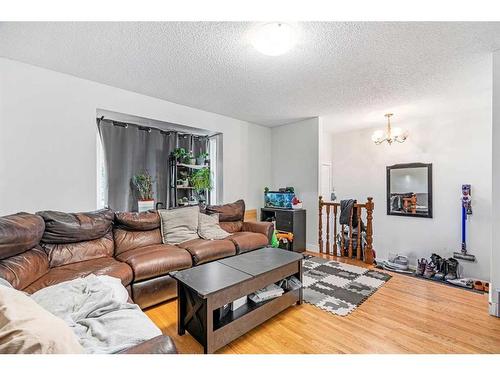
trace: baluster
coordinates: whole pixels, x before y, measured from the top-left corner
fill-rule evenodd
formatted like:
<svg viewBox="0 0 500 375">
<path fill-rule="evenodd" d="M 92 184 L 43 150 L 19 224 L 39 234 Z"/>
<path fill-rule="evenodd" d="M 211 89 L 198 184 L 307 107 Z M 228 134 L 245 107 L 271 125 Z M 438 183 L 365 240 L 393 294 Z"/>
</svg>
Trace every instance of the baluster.
<svg viewBox="0 0 500 375">
<path fill-rule="evenodd" d="M 333 253 L 336 257 L 337 255 L 337 205 L 334 205 L 334 229 L 333 248 Z"/>
<path fill-rule="evenodd" d="M 367 243 L 365 248 L 364 261 L 369 264 L 373 264 L 373 248 L 372 244 L 373 240 L 373 232 L 372 221 L 373 217 L 372 215 L 374 207 L 373 198 L 368 196 L 368 200 L 366 204 L 367 216 L 367 220 L 366 237 Z"/>
<path fill-rule="evenodd" d="M 361 207 L 359 204 L 357 207 L 357 212 L 358 222 L 357 229 L 358 233 L 357 234 L 357 250 L 356 257 L 359 261 L 361 258 Z"/>
<path fill-rule="evenodd" d="M 327 205 L 326 208 L 326 216 L 327 214 L 326 221 L 326 253 L 329 254 L 330 254 L 330 212 L 330 205 Z"/>
<path fill-rule="evenodd" d="M 323 203 L 322 196 L 319 196 L 319 205 L 318 203 L 319 209 L 319 214 L 318 233 L 318 238 L 319 252 L 322 253 L 323 253 L 323 249 L 322 228 L 322 211 Z"/>
<path fill-rule="evenodd" d="M 343 223 L 341 226 L 341 246 L 340 255 L 341 257 L 345 255 L 345 241 L 344 236 L 345 226 Z"/>
<path fill-rule="evenodd" d="M 348 240 L 349 238 L 348 247 L 348 257 L 351 258 L 352 258 L 352 251 L 353 229 L 352 221 L 353 217 L 354 208 L 355 207 L 351 208 L 349 220 L 349 235 Z"/>
</svg>

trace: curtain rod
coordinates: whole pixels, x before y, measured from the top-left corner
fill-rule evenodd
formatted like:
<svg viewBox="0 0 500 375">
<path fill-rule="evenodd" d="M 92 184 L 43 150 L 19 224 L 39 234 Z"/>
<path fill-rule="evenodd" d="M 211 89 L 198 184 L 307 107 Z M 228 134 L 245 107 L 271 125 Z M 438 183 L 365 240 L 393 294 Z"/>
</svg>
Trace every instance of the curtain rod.
<svg viewBox="0 0 500 375">
<path fill-rule="evenodd" d="M 106 119 L 106 120 L 111 122 L 114 126 L 118 126 L 126 128 L 128 128 L 129 125 L 137 127 L 141 130 L 151 132 L 152 129 L 158 130 L 160 133 L 168 135 L 171 133 L 175 133 L 181 136 L 192 136 L 196 138 L 208 138 L 211 136 L 205 135 L 200 135 L 189 133 L 181 132 L 174 130 L 164 130 L 154 127 L 145 127 L 145 126 L 127 122 L 123 122 L 110 119 Z M 105 116 L 100 116 L 102 117 L 98 118 L 99 122 L 105 120 Z"/>
</svg>

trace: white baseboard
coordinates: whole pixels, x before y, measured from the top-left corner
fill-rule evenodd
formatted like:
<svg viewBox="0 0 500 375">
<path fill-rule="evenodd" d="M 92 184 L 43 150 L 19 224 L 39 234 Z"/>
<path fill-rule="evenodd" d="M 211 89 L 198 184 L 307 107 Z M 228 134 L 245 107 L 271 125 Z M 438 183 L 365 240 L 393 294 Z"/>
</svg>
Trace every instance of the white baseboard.
<svg viewBox="0 0 500 375">
<path fill-rule="evenodd" d="M 306 243 L 306 250 L 308 251 L 315 252 L 319 253 L 319 248 L 318 244 L 308 243 Z"/>
</svg>

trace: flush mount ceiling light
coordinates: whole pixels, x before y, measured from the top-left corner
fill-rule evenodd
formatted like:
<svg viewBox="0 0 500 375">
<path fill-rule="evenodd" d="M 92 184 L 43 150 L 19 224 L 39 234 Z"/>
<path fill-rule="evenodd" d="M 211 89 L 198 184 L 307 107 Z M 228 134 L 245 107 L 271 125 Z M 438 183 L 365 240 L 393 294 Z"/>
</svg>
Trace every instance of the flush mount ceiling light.
<svg viewBox="0 0 500 375">
<path fill-rule="evenodd" d="M 402 143 L 408 138 L 408 133 L 403 131 L 401 128 L 396 127 L 392 128 L 391 126 L 390 119 L 393 115 L 392 113 L 384 114 L 387 118 L 387 127 L 386 131 L 380 130 L 375 131 L 372 136 L 372 140 L 375 144 L 379 145 L 386 141 L 390 146 L 394 142 Z"/>
<path fill-rule="evenodd" d="M 252 43 L 257 50 L 262 53 L 269 56 L 276 56 L 284 54 L 292 48 L 296 41 L 295 31 L 291 26 L 284 23 L 280 23 L 276 22 L 263 25 L 254 33 Z"/>
</svg>

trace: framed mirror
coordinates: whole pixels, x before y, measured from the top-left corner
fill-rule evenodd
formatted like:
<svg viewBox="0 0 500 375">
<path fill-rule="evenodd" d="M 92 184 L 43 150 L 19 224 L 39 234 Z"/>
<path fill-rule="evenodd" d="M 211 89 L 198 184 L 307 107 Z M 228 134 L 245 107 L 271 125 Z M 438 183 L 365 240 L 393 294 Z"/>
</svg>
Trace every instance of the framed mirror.
<svg viewBox="0 0 500 375">
<path fill-rule="evenodd" d="M 409 163 L 407 164 L 398 164 L 386 167 L 387 171 L 387 214 L 390 215 L 432 218 L 432 164 L 420 163 Z"/>
</svg>

